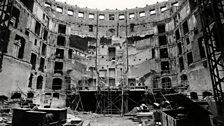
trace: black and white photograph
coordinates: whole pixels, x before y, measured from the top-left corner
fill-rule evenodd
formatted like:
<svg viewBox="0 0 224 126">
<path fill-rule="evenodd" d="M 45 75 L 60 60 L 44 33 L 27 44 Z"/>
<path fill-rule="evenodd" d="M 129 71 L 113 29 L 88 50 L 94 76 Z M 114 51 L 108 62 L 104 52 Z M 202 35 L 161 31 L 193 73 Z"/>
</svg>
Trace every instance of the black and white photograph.
<svg viewBox="0 0 224 126">
<path fill-rule="evenodd" d="M 0 126 L 224 126 L 224 0 L 0 0 Z"/>
</svg>

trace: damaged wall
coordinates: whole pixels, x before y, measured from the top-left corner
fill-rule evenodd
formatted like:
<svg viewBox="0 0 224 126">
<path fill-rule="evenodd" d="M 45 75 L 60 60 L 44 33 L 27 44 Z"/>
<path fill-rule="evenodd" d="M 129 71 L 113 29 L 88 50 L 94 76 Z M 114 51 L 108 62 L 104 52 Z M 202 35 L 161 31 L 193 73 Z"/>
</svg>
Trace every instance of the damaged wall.
<svg viewBox="0 0 224 126">
<path fill-rule="evenodd" d="M 96 89 L 97 74 L 95 66 L 97 61 L 97 69 L 102 71 L 107 75 L 105 87 L 117 87 L 124 82 L 125 74 L 127 63 L 129 69 L 127 79 L 130 85 L 139 86 L 147 86 L 151 88 L 168 88 L 182 86 L 183 82 L 187 88 L 184 90 L 188 93 L 195 91 L 201 93 L 206 90 L 211 91 L 211 80 L 203 76 L 209 76 L 209 72 L 205 62 L 206 57 L 203 53 L 204 43 L 201 37 L 199 21 L 196 12 L 191 11 L 190 5 L 188 1 L 174 0 L 170 0 L 152 5 L 147 5 L 142 8 L 138 8 L 123 10 L 109 10 L 99 11 L 96 9 L 82 8 L 51 0 L 26 1 L 22 0 L 21 2 L 16 2 L 15 6 L 21 13 L 14 13 L 16 23 L 10 28 L 11 32 L 7 55 L 4 61 L 3 72 L 0 76 L 4 82 L 3 84 L 9 86 L 12 90 L 3 92 L 4 95 L 17 90 L 15 86 L 17 82 L 19 87 L 25 91 L 29 90 L 35 92 L 34 102 L 42 106 L 59 107 L 65 106 L 65 98 L 66 90 L 76 86 L 83 82 L 86 84 L 82 90 Z M 182 74 L 187 76 L 185 82 L 181 79 Z M 16 72 L 12 73 L 13 69 L 20 71 L 21 75 Z M 60 80 L 60 84 L 56 83 L 55 79 Z M 98 51 L 97 60 L 95 60 L 96 56 L 96 50 Z M 98 27 L 98 36 L 95 35 Z M 162 83 L 169 82 L 168 86 Z M 10 79 L 5 75 L 11 75 Z M 128 53 L 126 49 L 128 42 Z M 199 87 L 203 84 L 203 88 Z M 70 77 L 70 80 L 65 79 Z M 13 85 L 7 85 L 9 83 Z"/>
</svg>

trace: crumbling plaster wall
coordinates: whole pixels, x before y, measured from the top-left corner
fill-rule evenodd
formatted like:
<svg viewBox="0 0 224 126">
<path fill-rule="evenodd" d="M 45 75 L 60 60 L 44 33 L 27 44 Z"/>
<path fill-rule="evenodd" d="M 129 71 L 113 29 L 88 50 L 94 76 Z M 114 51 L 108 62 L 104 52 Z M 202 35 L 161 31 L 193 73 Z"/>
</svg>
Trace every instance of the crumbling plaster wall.
<svg viewBox="0 0 224 126">
<path fill-rule="evenodd" d="M 190 85 L 189 91 L 197 91 L 201 88 L 197 85 L 202 85 L 202 82 L 207 86 L 202 90 L 210 90 L 210 80 L 208 79 L 202 81 L 204 75 L 205 76 L 209 75 L 208 69 L 202 67 L 204 63 L 196 63 L 201 60 L 198 57 L 196 42 L 193 32 L 189 32 L 187 36 L 189 37 L 191 43 L 187 45 L 186 42 L 186 36 L 183 37 L 183 53 L 185 64 L 185 70 L 179 73 L 178 64 L 178 58 L 175 60 L 178 55 L 175 38 L 173 34 L 173 29 L 176 29 L 174 25 L 174 20 L 170 17 L 176 14 L 175 10 L 179 7 L 171 7 L 171 4 L 176 0 L 170 0 L 167 2 L 158 3 L 154 5 L 148 5 L 143 8 L 138 8 L 123 10 L 105 10 L 103 11 L 94 9 L 84 8 L 69 5 L 51 0 L 39 0 L 39 4 L 35 2 L 33 10 L 33 15 L 24 14 L 24 17 L 20 17 L 20 23 L 25 22 L 29 22 L 26 24 L 19 24 L 18 33 L 28 41 L 34 43 L 37 38 L 37 45 L 27 44 L 26 54 L 24 58 L 25 62 L 29 62 L 31 49 L 36 54 L 40 54 L 42 42 L 47 44 L 47 56 L 42 56 L 38 55 L 36 69 L 34 79 L 34 84 L 32 88 L 35 88 L 35 84 L 36 76 L 43 75 L 44 79 L 44 85 L 42 91 L 50 91 L 52 87 L 52 81 L 55 77 L 63 79 L 63 87 L 61 93 L 66 89 L 66 82 L 65 81 L 66 71 L 72 69 L 71 75 L 75 77 L 71 80 L 79 80 L 86 70 L 85 65 L 94 66 L 95 61 L 94 58 L 88 63 L 80 57 L 76 55 L 72 55 L 80 62 L 73 60 L 68 60 L 68 55 L 69 43 L 69 35 L 78 35 L 82 37 L 89 36 L 96 37 L 97 18 L 96 14 L 105 14 L 105 20 L 99 20 L 98 38 L 103 36 L 108 37 L 112 37 L 108 32 L 109 29 L 114 29 L 114 35 L 122 40 L 126 37 L 126 24 L 125 20 L 119 20 L 119 14 L 126 14 L 134 13 L 135 15 L 134 19 L 127 19 L 127 25 L 128 37 L 138 36 L 142 37 L 146 35 L 153 35 L 148 39 L 146 39 L 135 41 L 133 45 L 129 47 L 129 78 L 140 78 L 152 70 L 154 70 L 158 76 L 165 77 L 170 77 L 174 86 L 180 81 L 179 76 L 187 73 Z M 185 3 L 179 13 L 180 17 L 178 26 L 182 32 L 181 26 L 184 20 L 188 20 L 189 31 L 193 30 L 196 26 L 197 23 L 194 16 L 190 17 L 190 8 L 188 2 Z M 98 62 L 100 68 L 104 67 L 105 69 L 117 67 L 112 61 L 107 61 L 108 57 L 108 46 L 105 45 L 103 49 L 101 45 L 98 49 L 99 51 L 99 57 Z M 45 27 L 48 31 L 48 41 L 42 41 L 42 33 L 39 37 L 32 33 L 27 37 L 19 32 L 24 32 L 25 28 L 29 28 L 31 32 L 35 32 L 35 24 L 37 19 L 42 24 L 41 33 Z M 167 36 L 168 45 L 160 47 L 157 37 L 164 34 L 158 34 L 157 25 L 165 23 L 166 34 Z M 66 33 L 61 35 L 65 36 L 66 39 L 65 46 L 59 47 L 57 45 L 58 27 L 60 23 L 66 25 Z M 63 75 L 54 74 L 54 60 L 63 62 Z M 161 70 L 160 61 L 170 61 L 170 73 L 160 74 Z M 195 62 L 192 67 L 187 65 L 186 53 L 193 50 L 194 54 L 193 57 Z M 64 49 L 64 60 L 55 59 L 54 55 L 56 48 Z M 160 59 L 160 48 L 168 48 L 169 55 L 169 59 Z M 46 58 L 45 69 L 44 73 L 38 71 L 40 60 L 39 62 L 40 57 Z M 147 86 L 152 86 L 152 75 L 146 79 Z M 115 14 L 115 21 L 110 21 L 108 20 L 111 13 Z M 44 14 L 50 17 L 49 24 L 43 19 L 43 14 Z M 52 4 L 51 8 L 44 8 L 45 1 L 46 1 Z M 66 100 L 61 95 L 57 102 L 55 98 L 55 105 L 59 105 L 60 100 Z M 45 101 L 43 97 L 44 93 L 43 92 L 38 95 L 42 100 L 39 100 L 40 103 Z M 58 6 L 63 8 L 62 14 L 55 11 Z M 125 68 L 121 65 L 115 70 L 118 78 L 120 68 Z M 74 10 L 74 15 L 67 15 L 68 9 Z M 151 15 L 149 10 L 153 9 L 155 9 L 156 14 Z M 77 16 L 79 12 L 84 12 L 84 17 L 79 17 Z M 168 9 L 161 13 L 161 7 L 163 7 L 166 6 Z M 130 25 L 134 23 L 134 31 L 130 31 Z M 93 14 L 95 15 L 93 19 L 89 19 L 88 14 Z M 145 12 L 145 16 L 141 17 L 139 15 L 140 12 Z M 93 31 L 89 31 L 89 25 L 93 25 Z M 155 56 L 153 59 L 152 52 L 155 48 Z M 135 57 L 142 59 L 138 60 L 134 61 Z M 125 51 L 125 45 L 121 48 Z M 180 5 L 184 1 L 179 1 Z M 28 79 L 30 74 L 26 74 Z M 74 81 L 75 85 L 78 81 Z M 200 77 L 195 78 L 196 75 Z M 28 16 L 28 19 L 24 18 Z M 9 51 L 11 48 L 9 45 Z M 123 55 L 125 55 L 124 51 Z"/>
<path fill-rule="evenodd" d="M 23 61 L 17 60 L 10 56 L 4 56 L 3 63 L 3 67 L 1 75 L 0 73 L 1 87 L 0 89 L 1 95 L 6 95 L 4 96 L 10 97 L 16 92 L 21 93 L 23 98 L 26 98 L 26 96 L 22 95 L 28 93 L 28 82 L 30 74 L 31 65 L 28 63 Z"/>
<path fill-rule="evenodd" d="M 32 44 L 29 40 L 28 36 L 25 35 L 25 31 L 27 26 L 27 24 L 23 22 L 28 22 L 28 18 L 29 13 L 26 12 L 26 9 L 17 2 L 16 1 L 14 7 L 15 7 L 19 10 L 20 14 L 18 18 L 18 20 L 19 20 L 17 29 L 16 30 L 14 26 L 10 26 L 10 33 L 8 46 L 6 55 L 4 56 L 3 63 L 3 69 L 0 75 L 1 85 L 2 86 L 0 90 L 1 95 L 4 95 L 11 98 L 12 94 L 16 92 L 21 93 L 23 98 L 27 96 L 22 94 L 27 94 L 28 90 L 28 82 L 31 70 L 31 65 L 29 64 L 30 58 L 31 48 Z M 16 49 L 16 40 L 15 42 L 16 35 L 20 36 L 24 41 L 25 43 L 24 50 L 22 58 L 18 58 L 18 51 L 14 50 Z"/>
</svg>

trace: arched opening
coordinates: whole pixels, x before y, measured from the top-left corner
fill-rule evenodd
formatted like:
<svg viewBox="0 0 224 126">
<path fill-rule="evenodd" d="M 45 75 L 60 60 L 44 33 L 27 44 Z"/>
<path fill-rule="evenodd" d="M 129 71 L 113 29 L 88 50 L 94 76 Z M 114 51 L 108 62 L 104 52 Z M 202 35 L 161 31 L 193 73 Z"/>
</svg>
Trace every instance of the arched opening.
<svg viewBox="0 0 224 126">
<path fill-rule="evenodd" d="M 54 78 L 53 80 L 52 87 L 53 90 L 60 90 L 62 87 L 62 79 L 58 78 Z"/>
<path fill-rule="evenodd" d="M 170 88 L 171 88 L 171 79 L 168 77 L 164 77 L 166 78 L 162 78 L 162 87 L 163 89 Z"/>
<path fill-rule="evenodd" d="M 14 93 L 11 97 L 11 99 L 20 99 L 21 97 L 21 93 L 15 92 L 17 93 Z"/>
<path fill-rule="evenodd" d="M 36 89 L 42 89 L 43 83 L 43 77 L 42 76 L 38 76 L 37 78 L 37 82 Z"/>
</svg>

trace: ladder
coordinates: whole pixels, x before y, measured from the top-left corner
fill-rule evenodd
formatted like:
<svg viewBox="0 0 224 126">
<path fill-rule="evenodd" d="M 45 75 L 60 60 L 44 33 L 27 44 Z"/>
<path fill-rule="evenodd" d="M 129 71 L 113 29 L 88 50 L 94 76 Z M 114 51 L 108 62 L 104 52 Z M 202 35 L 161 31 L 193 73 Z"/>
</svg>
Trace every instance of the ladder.
<svg viewBox="0 0 224 126">
<path fill-rule="evenodd" d="M 107 99 L 108 101 L 107 102 L 108 106 L 107 107 L 107 111 L 109 115 L 113 114 L 113 101 L 112 94 L 109 88 L 108 93 Z"/>
</svg>

